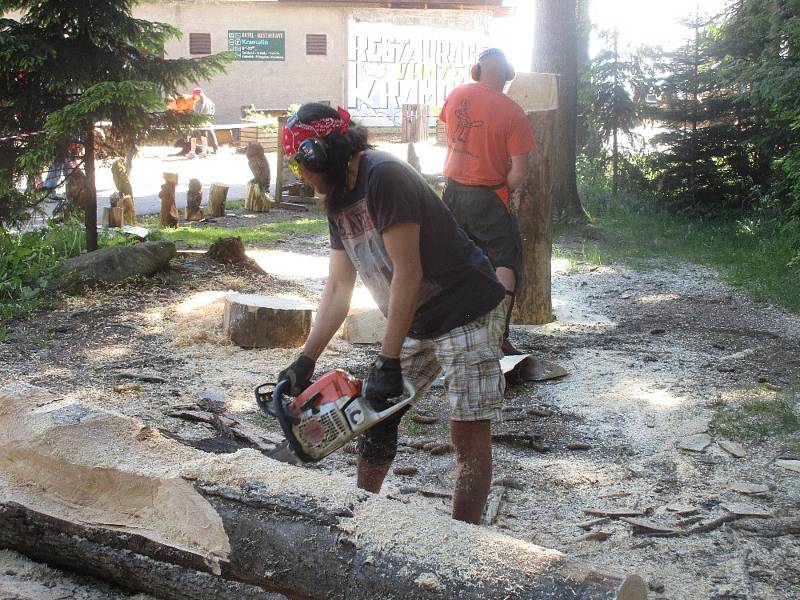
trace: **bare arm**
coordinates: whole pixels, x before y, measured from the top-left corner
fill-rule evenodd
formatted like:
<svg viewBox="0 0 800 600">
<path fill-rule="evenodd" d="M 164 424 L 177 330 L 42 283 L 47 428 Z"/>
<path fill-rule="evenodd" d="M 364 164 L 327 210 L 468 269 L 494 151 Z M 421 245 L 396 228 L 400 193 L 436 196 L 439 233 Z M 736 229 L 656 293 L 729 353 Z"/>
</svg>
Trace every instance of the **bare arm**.
<svg viewBox="0 0 800 600">
<path fill-rule="evenodd" d="M 423 274 L 419 250 L 420 226 L 416 223 L 399 223 L 383 231 L 383 241 L 393 265 L 393 272 L 390 291 L 387 328 L 383 339 L 382 352 L 384 356 L 395 358 L 400 356 L 402 345 L 414 316 L 418 302 Z"/>
<path fill-rule="evenodd" d="M 506 179 L 506 184 L 511 191 L 516 190 L 526 179 L 528 172 L 528 154 L 512 156 L 511 159 L 511 168 Z"/>
<path fill-rule="evenodd" d="M 356 277 L 356 272 L 349 258 L 344 250 L 331 250 L 329 264 L 329 275 L 320 302 L 312 329 L 304 347 L 303 354 L 316 360 L 325 348 L 343 322 L 347 315 Z"/>
</svg>

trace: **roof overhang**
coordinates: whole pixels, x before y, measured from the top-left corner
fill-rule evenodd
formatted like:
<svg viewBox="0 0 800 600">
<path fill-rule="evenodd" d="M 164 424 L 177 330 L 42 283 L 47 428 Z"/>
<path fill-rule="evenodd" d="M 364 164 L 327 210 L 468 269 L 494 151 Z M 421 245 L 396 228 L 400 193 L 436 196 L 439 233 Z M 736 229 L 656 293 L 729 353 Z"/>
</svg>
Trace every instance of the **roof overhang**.
<svg viewBox="0 0 800 600">
<path fill-rule="evenodd" d="M 337 6 L 359 8 L 365 7 L 399 9 L 438 9 L 461 10 L 490 10 L 494 16 L 510 16 L 515 12 L 513 8 L 503 6 L 503 0 L 432 0 L 428 1 L 420 0 L 330 0 L 326 1 L 302 0 L 276 0 L 282 4 L 298 4 L 324 6 Z"/>
</svg>

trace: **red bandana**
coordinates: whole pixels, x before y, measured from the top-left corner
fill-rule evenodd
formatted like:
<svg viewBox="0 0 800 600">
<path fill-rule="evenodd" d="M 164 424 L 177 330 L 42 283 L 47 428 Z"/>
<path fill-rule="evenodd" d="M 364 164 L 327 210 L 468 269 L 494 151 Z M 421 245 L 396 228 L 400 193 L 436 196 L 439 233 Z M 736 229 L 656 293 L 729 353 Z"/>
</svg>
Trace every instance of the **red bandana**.
<svg viewBox="0 0 800 600">
<path fill-rule="evenodd" d="M 343 134 L 349 129 L 350 115 L 344 108 L 338 107 L 337 111 L 342 119 L 330 117 L 318 119 L 309 123 L 301 123 L 294 117 L 290 118 L 283 129 L 282 136 L 282 142 L 284 149 L 284 154 L 288 157 L 293 157 L 297 151 L 299 146 L 304 140 L 312 138 L 323 137 L 337 131 Z"/>
</svg>

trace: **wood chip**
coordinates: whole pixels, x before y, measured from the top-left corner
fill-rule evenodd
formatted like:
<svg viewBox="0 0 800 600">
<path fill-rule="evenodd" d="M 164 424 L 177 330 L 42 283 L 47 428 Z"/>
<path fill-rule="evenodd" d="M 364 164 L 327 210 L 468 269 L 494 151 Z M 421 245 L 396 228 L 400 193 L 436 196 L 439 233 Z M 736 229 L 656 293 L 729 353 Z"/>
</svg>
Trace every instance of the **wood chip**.
<svg viewBox="0 0 800 600">
<path fill-rule="evenodd" d="M 638 509 L 628 508 L 609 508 L 605 509 L 601 508 L 589 508 L 582 511 L 586 514 L 601 516 L 606 516 L 611 518 L 628 517 L 644 516 L 644 512 Z"/>
<path fill-rule="evenodd" d="M 408 447 L 420 450 L 424 449 L 427 444 L 436 443 L 435 440 L 427 439 L 416 439 L 408 442 L 406 445 Z"/>
<path fill-rule="evenodd" d="M 409 418 L 416 423 L 423 424 L 432 424 L 437 423 L 439 419 L 433 416 L 415 413 Z"/>
<path fill-rule="evenodd" d="M 684 450 L 694 452 L 703 452 L 712 442 L 711 436 L 705 433 L 700 433 L 683 438 L 678 441 L 678 448 Z"/>
<path fill-rule="evenodd" d="M 435 456 L 443 455 L 448 453 L 453 450 L 452 444 L 446 443 L 435 446 L 430 449 L 430 453 Z"/>
<path fill-rule="evenodd" d="M 444 490 L 424 489 L 418 490 L 421 495 L 428 497 L 449 499 L 452 498 L 452 493 Z"/>
<path fill-rule="evenodd" d="M 493 485 L 502 486 L 510 489 L 519 490 L 523 490 L 525 486 L 519 479 L 510 476 L 507 476 L 496 479 L 493 483 Z"/>
<path fill-rule="evenodd" d="M 800 473 L 800 460 L 777 460 L 775 463 L 776 466 L 795 472 Z"/>
<path fill-rule="evenodd" d="M 211 413 L 206 411 L 181 409 L 179 410 L 174 410 L 168 413 L 168 416 L 185 420 L 199 422 L 212 423 L 215 416 Z"/>
<path fill-rule="evenodd" d="M 727 503 L 722 505 L 723 509 L 737 516 L 750 517 L 770 518 L 774 515 L 768 511 L 756 506 L 739 503 Z"/>
<path fill-rule="evenodd" d="M 735 482 L 731 485 L 730 489 L 737 492 L 748 495 L 756 495 L 768 493 L 770 489 L 767 485 L 761 484 L 755 484 L 743 482 Z"/>
<path fill-rule="evenodd" d="M 499 512 L 506 489 L 504 486 L 493 486 L 487 499 L 484 514 L 484 523 L 487 525 L 493 525 L 499 513 Z"/>
<path fill-rule="evenodd" d="M 142 387 L 138 384 L 134 383 L 135 384 L 121 384 L 113 386 L 113 391 L 119 393 L 126 393 L 134 391 L 140 391 Z"/>
<path fill-rule="evenodd" d="M 665 534 L 674 534 L 679 531 L 675 528 L 664 526 L 658 523 L 644 519 L 629 518 L 621 518 L 620 520 L 631 525 L 633 528 L 634 533 Z"/>
<path fill-rule="evenodd" d="M 680 516 L 687 516 L 696 514 L 699 512 L 698 508 L 690 505 L 680 504 L 676 503 L 665 506 L 666 510 L 673 512 Z"/>
<path fill-rule="evenodd" d="M 418 472 L 417 468 L 412 466 L 408 466 L 402 467 L 395 467 L 393 470 L 393 474 L 403 476 L 414 475 Z"/>
<path fill-rule="evenodd" d="M 567 449 L 575 451 L 583 451 L 592 449 L 592 445 L 584 442 L 573 442 L 566 445 Z"/>
<path fill-rule="evenodd" d="M 607 532 L 601 531 L 593 532 L 580 537 L 577 541 L 582 542 L 602 542 L 607 540 L 610 538 L 611 534 Z"/>
<path fill-rule="evenodd" d="M 724 451 L 736 458 L 744 458 L 748 455 L 745 449 L 741 444 L 732 441 L 726 440 L 718 440 L 717 443 Z"/>
<path fill-rule="evenodd" d="M 536 408 L 531 408 L 527 410 L 527 414 L 544 418 L 553 416 L 555 413 L 551 410 L 543 408 L 538 408 L 534 407 Z"/>
<path fill-rule="evenodd" d="M 584 530 L 588 530 L 598 525 L 603 524 L 610 521 L 610 517 L 603 517 L 594 519 L 576 524 L 576 526 Z"/>
<path fill-rule="evenodd" d="M 441 442 L 435 441 L 430 441 L 432 442 L 427 442 L 422 445 L 422 449 L 426 451 L 430 451 L 431 450 L 435 447 L 442 445 Z"/>
</svg>

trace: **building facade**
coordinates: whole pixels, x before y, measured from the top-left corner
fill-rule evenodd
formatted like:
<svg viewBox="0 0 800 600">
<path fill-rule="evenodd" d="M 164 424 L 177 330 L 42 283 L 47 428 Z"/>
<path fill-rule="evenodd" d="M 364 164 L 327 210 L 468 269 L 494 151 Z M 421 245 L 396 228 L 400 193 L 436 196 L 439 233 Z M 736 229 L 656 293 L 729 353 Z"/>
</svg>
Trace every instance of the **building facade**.
<svg viewBox="0 0 800 600">
<path fill-rule="evenodd" d="M 487 46 L 491 19 L 508 15 L 500 0 L 444 0 L 426 3 L 403 1 L 386 2 L 337 0 L 326 2 L 310 2 L 299 0 L 263 0 L 144 1 L 133 10 L 136 17 L 170 24 L 183 31 L 182 39 L 169 41 L 165 51 L 168 58 L 191 58 L 224 51 L 234 52 L 235 58 L 225 73 L 207 81 L 196 82 L 217 105 L 216 123 L 239 122 L 243 106 L 283 110 L 291 104 L 313 101 L 325 101 L 346 107 L 366 125 L 398 125 L 402 104 L 426 104 L 436 113 L 450 89 L 466 81 L 478 53 Z"/>
</svg>

